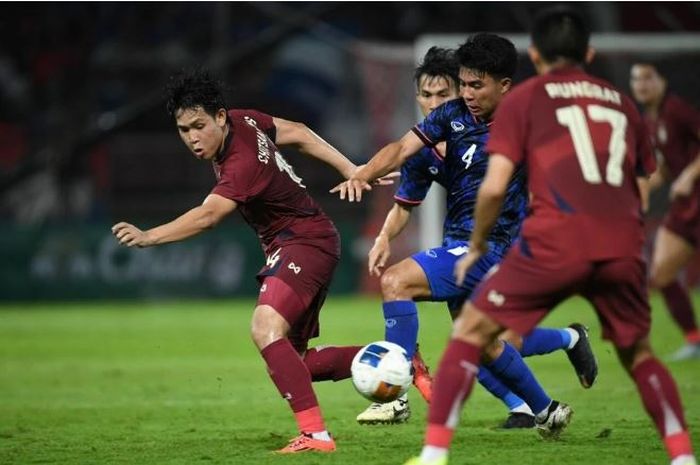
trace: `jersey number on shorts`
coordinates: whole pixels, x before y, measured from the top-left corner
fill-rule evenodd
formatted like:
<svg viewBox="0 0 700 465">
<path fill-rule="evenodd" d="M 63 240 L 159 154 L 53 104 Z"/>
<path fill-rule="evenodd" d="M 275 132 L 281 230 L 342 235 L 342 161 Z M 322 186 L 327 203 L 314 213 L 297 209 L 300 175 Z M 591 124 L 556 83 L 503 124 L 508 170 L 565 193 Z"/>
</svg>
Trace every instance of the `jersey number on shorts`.
<svg viewBox="0 0 700 465">
<path fill-rule="evenodd" d="M 560 108 L 556 112 L 558 122 L 569 130 L 577 157 L 584 179 L 591 184 L 599 184 L 603 181 L 597 161 L 592 139 L 587 120 L 582 107 L 577 104 Z M 598 105 L 592 104 L 586 106 L 589 119 L 595 122 L 601 122 L 610 124 L 612 129 L 608 146 L 609 158 L 606 168 L 605 181 L 612 186 L 621 186 L 623 182 L 622 164 L 625 158 L 626 148 L 625 135 L 628 121 L 626 115 L 619 111 Z"/>
</svg>

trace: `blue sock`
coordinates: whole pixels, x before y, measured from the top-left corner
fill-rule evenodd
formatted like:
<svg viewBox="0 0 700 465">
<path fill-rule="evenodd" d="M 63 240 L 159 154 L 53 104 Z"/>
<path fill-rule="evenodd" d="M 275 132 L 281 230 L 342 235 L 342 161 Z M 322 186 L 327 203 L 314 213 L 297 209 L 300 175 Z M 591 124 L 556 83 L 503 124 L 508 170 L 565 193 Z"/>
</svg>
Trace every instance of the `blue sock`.
<svg viewBox="0 0 700 465">
<path fill-rule="evenodd" d="M 403 347 L 407 352 L 409 359 L 412 358 L 416 347 L 419 326 L 416 303 L 412 301 L 392 301 L 383 303 L 383 310 L 385 321 L 385 340 L 395 343 Z"/>
<path fill-rule="evenodd" d="M 562 349 L 567 349 L 571 341 L 571 336 L 569 332 L 564 329 L 535 328 L 530 334 L 523 338 L 523 343 L 520 352 L 523 357 L 546 354 Z"/>
<path fill-rule="evenodd" d="M 551 401 L 551 399 L 544 391 L 518 352 L 510 345 L 504 342 L 504 351 L 497 359 L 486 365 L 492 372 L 497 377 L 509 388 L 527 403 L 530 407 L 532 411 L 536 414 L 547 408 Z"/>
<path fill-rule="evenodd" d="M 482 386 L 494 396 L 502 401 L 507 407 L 511 411 L 523 405 L 525 402 L 504 385 L 500 380 L 493 375 L 487 367 L 482 365 L 479 369 L 478 376 L 478 380 Z"/>
</svg>

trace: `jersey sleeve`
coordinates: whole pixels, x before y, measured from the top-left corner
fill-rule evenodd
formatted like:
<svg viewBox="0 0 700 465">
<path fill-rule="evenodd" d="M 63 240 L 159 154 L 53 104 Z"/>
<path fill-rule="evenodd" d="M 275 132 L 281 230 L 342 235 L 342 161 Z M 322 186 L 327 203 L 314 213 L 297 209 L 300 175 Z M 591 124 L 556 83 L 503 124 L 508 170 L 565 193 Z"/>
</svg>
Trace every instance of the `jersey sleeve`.
<svg viewBox="0 0 700 465">
<path fill-rule="evenodd" d="M 674 113 L 685 133 L 686 132 L 691 140 L 700 141 L 700 112 L 690 105 L 679 99 L 677 104 L 674 109 Z"/>
<path fill-rule="evenodd" d="M 421 204 L 428 192 L 432 183 L 432 177 L 428 171 L 435 156 L 430 148 L 425 148 L 416 155 L 408 159 L 401 167 L 401 172 L 400 183 L 394 196 L 395 202 L 402 206 L 411 207 Z"/>
<path fill-rule="evenodd" d="M 276 140 L 276 128 L 274 124 L 273 117 L 265 113 L 251 109 L 247 109 L 241 110 L 237 109 L 231 111 L 230 116 L 244 119 L 250 119 L 255 121 L 257 127 L 267 134 L 273 142 Z"/>
<path fill-rule="evenodd" d="M 446 102 L 431 112 L 423 121 L 412 128 L 412 132 L 428 147 L 433 147 L 440 142 L 446 140 L 449 129 L 449 121 L 448 108 L 452 102 Z"/>
</svg>

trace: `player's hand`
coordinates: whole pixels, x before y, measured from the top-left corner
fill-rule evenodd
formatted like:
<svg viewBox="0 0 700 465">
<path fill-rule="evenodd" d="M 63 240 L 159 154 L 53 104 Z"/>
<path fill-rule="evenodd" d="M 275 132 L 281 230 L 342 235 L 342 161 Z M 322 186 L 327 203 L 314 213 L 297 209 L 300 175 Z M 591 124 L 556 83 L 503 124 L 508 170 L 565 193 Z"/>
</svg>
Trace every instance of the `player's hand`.
<svg viewBox="0 0 700 465">
<path fill-rule="evenodd" d="M 339 184 L 329 191 L 331 193 L 339 193 L 339 198 L 344 201 L 347 195 L 348 202 L 361 201 L 363 191 L 369 191 L 373 189 L 370 184 L 362 180 L 354 178 L 351 178 Z"/>
<path fill-rule="evenodd" d="M 486 252 L 488 248 L 487 244 L 482 245 L 476 244 L 470 244 L 470 247 L 466 255 L 455 263 L 454 275 L 456 283 L 459 287 L 462 285 L 468 272 L 474 265 Z"/>
<path fill-rule="evenodd" d="M 152 244 L 147 233 L 128 223 L 124 222 L 116 223 L 112 228 L 112 232 L 115 236 L 121 245 L 129 247 L 146 247 Z"/>
<path fill-rule="evenodd" d="M 670 190 L 670 199 L 675 200 L 680 197 L 687 197 L 691 195 L 693 191 L 695 180 L 691 174 L 686 172 L 682 172 L 680 176 L 672 183 Z"/>
<path fill-rule="evenodd" d="M 387 261 L 391 254 L 390 245 L 388 238 L 385 234 L 380 234 L 375 240 L 375 242 L 368 255 L 368 270 L 370 274 L 379 277 L 382 273 Z"/>
<path fill-rule="evenodd" d="M 387 174 L 375 180 L 370 184 L 382 186 L 385 185 L 390 185 L 394 184 L 394 178 L 400 177 L 401 173 L 397 171 Z M 360 165 L 355 168 L 353 175 L 361 169 L 366 165 Z"/>
</svg>

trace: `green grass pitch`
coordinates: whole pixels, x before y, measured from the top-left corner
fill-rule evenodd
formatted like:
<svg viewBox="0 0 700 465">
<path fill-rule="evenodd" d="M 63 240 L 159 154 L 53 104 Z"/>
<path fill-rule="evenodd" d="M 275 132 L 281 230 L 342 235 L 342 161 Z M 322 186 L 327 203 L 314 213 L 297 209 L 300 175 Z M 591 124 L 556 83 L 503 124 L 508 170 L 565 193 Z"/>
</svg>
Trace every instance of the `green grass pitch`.
<svg viewBox="0 0 700 465">
<path fill-rule="evenodd" d="M 415 390 L 410 391 L 413 416 L 407 424 L 395 426 L 358 426 L 354 417 L 368 405 L 347 382 L 315 384 L 328 427 L 337 439 L 338 452 L 328 455 L 277 456 L 269 452 L 284 445 L 296 432 L 292 415 L 266 375 L 264 366 L 248 335 L 253 300 L 140 303 L 133 302 L 0 305 L 0 464 L 56 463 L 61 464 L 400 464 L 420 450 L 427 408 Z M 526 359 L 552 397 L 569 402 L 576 411 L 571 425 L 558 442 L 542 442 L 534 431 L 505 432 L 494 429 L 506 416 L 504 408 L 478 385 L 466 406 L 451 455 L 451 464 L 619 464 L 654 465 L 668 463 L 663 447 L 642 408 L 634 386 L 617 363 L 610 345 L 600 340 L 600 327 L 591 308 L 581 300 L 568 301 L 543 323 L 548 326 L 562 326 L 577 320 L 589 325 L 600 364 L 600 377 L 592 390 L 581 389 L 563 352 Z M 382 338 L 384 328 L 378 299 L 330 297 L 322 313 L 322 335 L 315 344 L 362 344 Z M 442 304 L 421 304 L 420 346 L 428 364 L 436 366 L 451 328 Z M 696 447 L 700 449 L 700 360 L 669 365 L 679 384 Z M 654 299 L 653 345 L 660 356 L 667 356 L 681 344 L 681 337 L 658 300 Z"/>
</svg>

